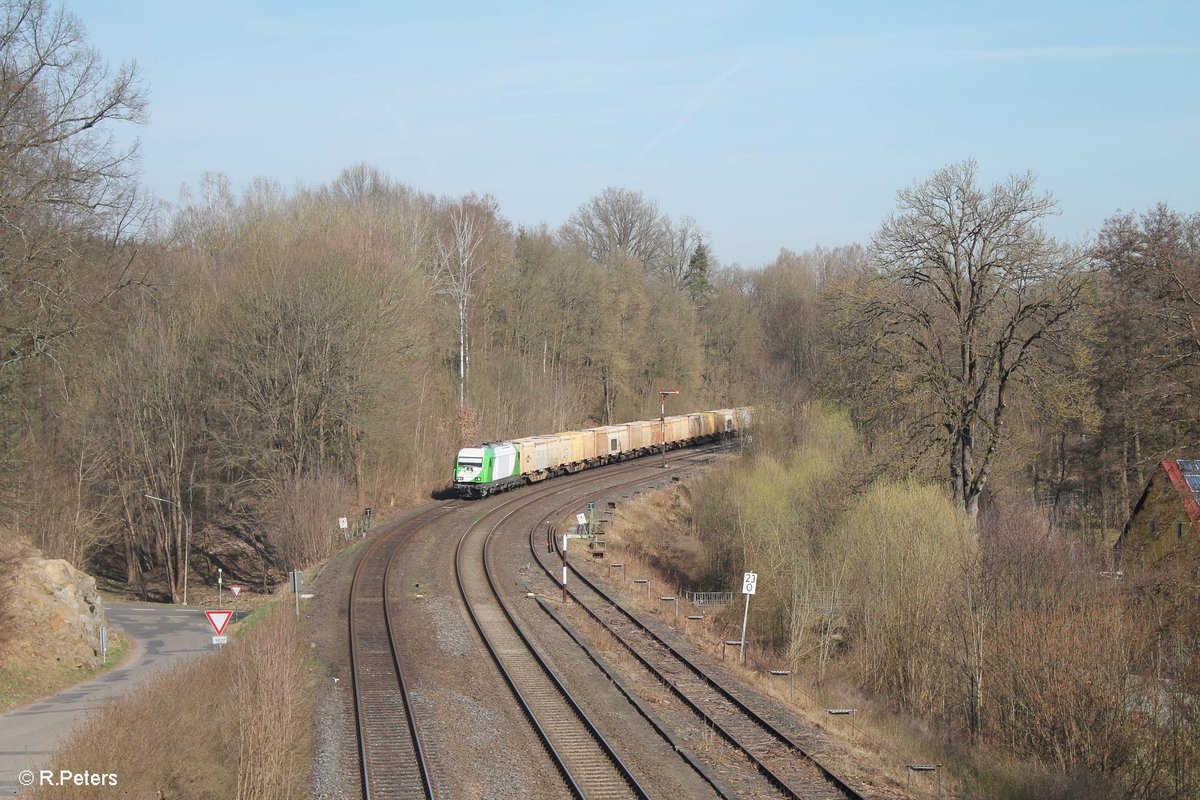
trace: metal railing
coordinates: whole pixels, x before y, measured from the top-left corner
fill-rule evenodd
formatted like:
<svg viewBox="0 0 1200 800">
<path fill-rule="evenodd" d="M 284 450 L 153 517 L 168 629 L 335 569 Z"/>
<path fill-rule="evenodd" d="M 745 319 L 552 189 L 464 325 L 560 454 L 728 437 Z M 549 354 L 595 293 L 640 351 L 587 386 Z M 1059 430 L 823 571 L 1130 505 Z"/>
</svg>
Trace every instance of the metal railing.
<svg viewBox="0 0 1200 800">
<path fill-rule="evenodd" d="M 732 605 L 735 593 L 727 591 L 705 592 L 684 591 L 683 594 L 686 599 L 691 602 L 694 607 Z"/>
</svg>

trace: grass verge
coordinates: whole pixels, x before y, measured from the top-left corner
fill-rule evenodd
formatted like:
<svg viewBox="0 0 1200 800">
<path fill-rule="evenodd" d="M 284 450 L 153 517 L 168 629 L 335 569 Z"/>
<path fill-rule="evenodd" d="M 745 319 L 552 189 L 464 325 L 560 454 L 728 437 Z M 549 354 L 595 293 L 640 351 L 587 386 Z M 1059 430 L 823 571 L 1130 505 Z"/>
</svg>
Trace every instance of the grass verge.
<svg viewBox="0 0 1200 800">
<path fill-rule="evenodd" d="M 130 639 L 117 631 L 111 631 L 109 638 L 107 661 L 92 668 L 78 668 L 64 663 L 40 661 L 16 661 L 11 659 L 6 663 L 0 665 L 0 714 L 46 697 L 103 674 L 122 664 L 130 651 Z"/>
<path fill-rule="evenodd" d="M 299 626 L 283 604 L 265 612 L 251 630 L 235 638 L 217 654 L 177 667 L 93 713 L 68 736 L 48 769 L 116 775 L 118 796 L 195 800 L 226 800 L 232 797 L 248 800 L 271 800 L 306 796 L 313 743 L 313 676 L 308 667 Z M 28 796 L 34 798 L 113 798 L 113 787 L 35 787 Z"/>
</svg>

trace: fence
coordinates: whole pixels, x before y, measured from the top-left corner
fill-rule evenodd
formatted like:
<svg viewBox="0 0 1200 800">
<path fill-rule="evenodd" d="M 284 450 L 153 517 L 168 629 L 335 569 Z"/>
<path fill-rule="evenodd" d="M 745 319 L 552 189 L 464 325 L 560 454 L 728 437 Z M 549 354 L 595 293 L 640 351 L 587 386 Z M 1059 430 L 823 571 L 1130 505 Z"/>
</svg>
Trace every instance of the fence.
<svg viewBox="0 0 1200 800">
<path fill-rule="evenodd" d="M 731 605 L 734 600 L 735 593 L 727 591 L 709 592 L 705 592 L 683 591 L 684 597 L 691 602 L 694 607 L 711 606 L 720 606 Z"/>
</svg>

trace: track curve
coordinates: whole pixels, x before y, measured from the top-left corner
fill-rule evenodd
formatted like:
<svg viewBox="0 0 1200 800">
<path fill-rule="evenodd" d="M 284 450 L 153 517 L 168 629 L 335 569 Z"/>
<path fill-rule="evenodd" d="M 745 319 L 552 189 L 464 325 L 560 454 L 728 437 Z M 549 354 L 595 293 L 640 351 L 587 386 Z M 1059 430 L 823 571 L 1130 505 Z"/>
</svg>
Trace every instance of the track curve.
<svg viewBox="0 0 1200 800">
<path fill-rule="evenodd" d="M 736 694 L 659 636 L 573 565 L 569 565 L 570 572 L 575 576 L 568 593 L 590 617 L 613 636 L 627 651 L 688 707 L 732 745 L 742 751 L 765 777 L 787 797 L 826 800 L 862 799 L 862 795 L 830 771 L 789 735 L 752 708 Z M 558 582 L 556 571 L 562 563 L 556 559 L 551 563 L 536 541 L 543 524 L 561 517 L 569 506 L 564 506 L 540 520 L 529 532 L 530 552 L 552 582 Z M 556 536 L 555 550 L 561 557 L 561 546 Z"/>
</svg>

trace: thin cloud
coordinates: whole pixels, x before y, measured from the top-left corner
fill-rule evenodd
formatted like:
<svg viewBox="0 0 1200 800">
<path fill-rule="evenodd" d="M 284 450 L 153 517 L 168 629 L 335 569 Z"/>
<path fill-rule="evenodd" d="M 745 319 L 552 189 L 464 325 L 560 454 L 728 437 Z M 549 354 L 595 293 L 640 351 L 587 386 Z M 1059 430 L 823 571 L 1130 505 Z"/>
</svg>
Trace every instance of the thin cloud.
<svg viewBox="0 0 1200 800">
<path fill-rule="evenodd" d="M 641 148 L 639 155 L 645 157 L 660 144 L 673 136 L 686 126 L 709 101 L 715 92 L 730 78 L 742 70 L 747 62 L 743 60 L 727 70 L 715 79 L 704 86 L 691 101 L 672 125 L 660 132 Z"/>
<path fill-rule="evenodd" d="M 394 121 L 401 136 L 409 147 L 424 164 L 432 178 L 436 181 L 440 180 L 441 174 L 437 163 L 417 141 L 409 126 L 401 115 L 397 113 L 390 102 L 386 102 L 382 105 L 388 116 Z"/>
<path fill-rule="evenodd" d="M 1116 58 L 1192 56 L 1200 54 L 1200 48 L 1148 46 L 1098 45 L 1085 46 L 1056 45 L 1036 47 L 989 49 L 953 50 L 943 51 L 948 60 L 970 62 L 995 61 L 1043 60 L 1078 61 Z"/>
</svg>

